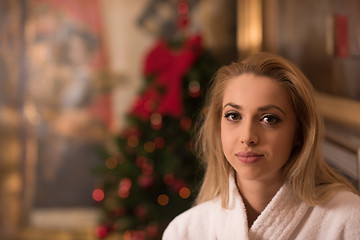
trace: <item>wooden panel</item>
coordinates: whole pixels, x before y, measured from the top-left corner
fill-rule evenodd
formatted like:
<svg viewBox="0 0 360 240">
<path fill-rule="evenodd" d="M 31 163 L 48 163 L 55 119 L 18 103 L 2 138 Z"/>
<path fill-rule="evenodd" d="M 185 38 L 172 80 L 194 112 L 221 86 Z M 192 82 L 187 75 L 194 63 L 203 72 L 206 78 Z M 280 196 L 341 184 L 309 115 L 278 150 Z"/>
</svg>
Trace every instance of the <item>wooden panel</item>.
<svg viewBox="0 0 360 240">
<path fill-rule="evenodd" d="M 318 93 L 316 96 L 320 109 L 325 118 L 342 124 L 351 126 L 360 129 L 360 102 L 327 94 L 323 93 Z"/>
</svg>

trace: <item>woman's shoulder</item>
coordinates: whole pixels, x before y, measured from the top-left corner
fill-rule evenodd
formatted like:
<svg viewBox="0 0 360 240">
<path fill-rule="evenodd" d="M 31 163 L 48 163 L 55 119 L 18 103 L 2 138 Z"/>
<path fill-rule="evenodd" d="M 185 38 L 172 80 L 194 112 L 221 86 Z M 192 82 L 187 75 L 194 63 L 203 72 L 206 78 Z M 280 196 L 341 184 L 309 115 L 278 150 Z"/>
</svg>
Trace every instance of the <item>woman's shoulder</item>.
<svg viewBox="0 0 360 240">
<path fill-rule="evenodd" d="M 354 211 L 359 213 L 360 211 L 360 196 L 348 191 L 341 191 L 337 193 L 330 199 L 330 200 L 323 204 L 321 206 L 326 209 L 336 211 Z"/>
<path fill-rule="evenodd" d="M 215 219 L 216 221 L 217 210 L 221 210 L 221 201 L 215 200 L 211 200 L 195 206 L 182 213 L 173 219 L 165 230 L 163 235 L 163 239 L 204 239 L 203 237 L 211 233 L 213 226 Z M 198 236 L 198 238 L 195 237 Z"/>
<path fill-rule="evenodd" d="M 348 228 L 352 226 L 357 228 L 360 224 L 360 197 L 352 192 L 346 191 L 340 191 L 334 195 L 331 199 L 317 207 L 319 211 L 323 214 L 324 218 L 324 222 L 327 222 L 327 224 L 336 224 L 338 227 L 343 226 Z"/>
</svg>

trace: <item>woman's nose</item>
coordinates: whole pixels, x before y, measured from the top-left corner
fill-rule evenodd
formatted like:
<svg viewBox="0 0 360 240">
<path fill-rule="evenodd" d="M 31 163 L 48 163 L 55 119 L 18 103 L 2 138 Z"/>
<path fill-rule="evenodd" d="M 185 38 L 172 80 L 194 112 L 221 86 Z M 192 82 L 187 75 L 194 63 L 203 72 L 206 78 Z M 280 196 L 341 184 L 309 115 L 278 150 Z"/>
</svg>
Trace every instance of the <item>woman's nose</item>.
<svg viewBox="0 0 360 240">
<path fill-rule="evenodd" d="M 249 146 L 258 144 L 259 140 L 255 124 L 250 121 L 244 121 L 243 124 L 241 133 L 241 143 L 245 144 Z"/>
</svg>

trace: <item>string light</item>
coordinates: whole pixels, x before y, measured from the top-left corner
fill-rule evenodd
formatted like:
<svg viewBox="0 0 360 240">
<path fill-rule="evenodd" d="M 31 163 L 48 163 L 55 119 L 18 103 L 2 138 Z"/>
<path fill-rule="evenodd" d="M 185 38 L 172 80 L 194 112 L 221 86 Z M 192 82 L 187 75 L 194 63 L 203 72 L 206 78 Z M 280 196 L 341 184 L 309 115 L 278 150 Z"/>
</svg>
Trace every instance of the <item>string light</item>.
<svg viewBox="0 0 360 240">
<path fill-rule="evenodd" d="M 117 162 L 118 164 L 122 164 L 125 160 L 125 158 L 123 154 L 121 153 L 120 153 L 116 155 Z"/>
<path fill-rule="evenodd" d="M 149 153 L 153 152 L 155 149 L 155 144 L 151 141 L 147 141 L 144 145 L 144 150 Z"/>
<path fill-rule="evenodd" d="M 152 173 L 153 175 L 154 170 L 152 165 L 147 163 L 143 165 L 142 169 L 142 173 L 147 176 L 151 175 Z"/>
<path fill-rule="evenodd" d="M 158 137 L 154 139 L 154 143 L 156 148 L 159 149 L 163 148 L 165 146 L 165 142 L 164 138 L 160 137 Z"/>
<path fill-rule="evenodd" d="M 107 159 L 106 158 L 105 165 L 108 169 L 114 169 L 116 167 L 118 163 L 116 158 L 115 157 L 111 157 Z"/>
<path fill-rule="evenodd" d="M 180 124 L 181 128 L 186 131 L 190 130 L 192 123 L 192 121 L 190 117 L 186 116 L 185 116 L 181 119 Z"/>
<path fill-rule="evenodd" d="M 137 206 L 134 211 L 136 217 L 140 219 L 144 219 L 147 215 L 148 212 L 146 207 L 142 206 Z"/>
<path fill-rule="evenodd" d="M 135 161 L 137 166 L 140 168 L 143 168 L 144 164 L 148 163 L 147 162 L 147 160 L 144 156 L 140 156 L 138 157 L 137 157 Z"/>
<path fill-rule="evenodd" d="M 123 178 L 120 182 L 119 186 L 118 195 L 121 198 L 127 198 L 129 196 L 131 187 L 132 185 L 132 181 L 128 178 Z"/>
<path fill-rule="evenodd" d="M 102 189 L 95 189 L 93 192 L 92 196 L 95 201 L 99 202 L 103 200 L 104 198 L 104 193 Z"/>
<path fill-rule="evenodd" d="M 139 141 L 138 137 L 134 135 L 132 135 L 128 137 L 127 142 L 127 143 L 129 146 L 134 148 L 135 147 L 138 145 Z"/>
<path fill-rule="evenodd" d="M 157 113 L 153 113 L 152 115 L 151 113 L 150 120 L 151 124 L 156 127 L 157 126 L 161 125 L 162 121 L 162 117 L 161 114 Z"/>
<path fill-rule="evenodd" d="M 154 237 L 158 234 L 159 228 L 157 224 L 154 224 L 150 223 L 146 228 L 146 232 L 149 237 Z"/>
<path fill-rule="evenodd" d="M 186 187 L 182 187 L 179 191 L 179 196 L 184 199 L 186 199 L 190 197 L 191 193 L 190 189 Z"/>
<path fill-rule="evenodd" d="M 123 237 L 124 240 L 132 240 L 136 239 L 137 240 L 141 240 L 145 239 L 146 235 L 145 237 L 145 232 L 143 231 L 137 230 L 139 231 L 132 231 L 128 230 L 124 232 Z"/>
<path fill-rule="evenodd" d="M 197 81 L 190 81 L 189 86 L 189 94 L 190 96 L 196 98 L 194 97 L 199 97 L 200 95 L 200 83 Z"/>
<path fill-rule="evenodd" d="M 124 232 L 123 237 L 124 240 L 131 240 L 131 231 L 128 230 Z"/>
<path fill-rule="evenodd" d="M 95 229 L 95 233 L 96 237 L 101 238 L 105 238 L 107 236 L 108 232 L 106 227 L 104 226 L 97 226 Z"/>
<path fill-rule="evenodd" d="M 178 19 L 178 26 L 180 29 L 184 29 L 188 26 L 189 22 L 189 5 L 187 0 L 180 0 L 177 5 Z"/>
<path fill-rule="evenodd" d="M 154 111 L 154 110 L 156 106 L 155 102 L 153 100 L 149 100 L 145 102 L 144 107 L 148 112 L 150 112 Z"/>
<path fill-rule="evenodd" d="M 175 182 L 175 178 L 173 174 L 167 174 L 163 177 L 165 178 L 163 179 L 165 184 L 169 186 L 174 184 Z"/>
<path fill-rule="evenodd" d="M 126 208 L 124 207 L 118 207 L 111 212 L 112 216 L 121 217 L 119 216 L 124 216 L 126 213 Z"/>
<path fill-rule="evenodd" d="M 151 186 L 152 185 L 154 181 L 152 176 L 150 176 L 140 175 L 138 178 L 138 182 L 139 186 L 143 188 L 147 188 Z"/>
<path fill-rule="evenodd" d="M 166 206 L 169 202 L 169 198 L 166 194 L 162 194 L 158 196 L 157 200 L 158 204 L 162 206 Z"/>
</svg>

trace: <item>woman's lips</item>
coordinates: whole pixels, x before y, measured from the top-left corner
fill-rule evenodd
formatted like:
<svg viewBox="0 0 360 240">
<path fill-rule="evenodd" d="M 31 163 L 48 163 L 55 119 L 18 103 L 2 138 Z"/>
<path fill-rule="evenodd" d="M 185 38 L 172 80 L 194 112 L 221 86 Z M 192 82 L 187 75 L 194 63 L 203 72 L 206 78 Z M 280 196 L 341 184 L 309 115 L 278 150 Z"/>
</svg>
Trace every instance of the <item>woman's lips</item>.
<svg viewBox="0 0 360 240">
<path fill-rule="evenodd" d="M 263 154 L 259 154 L 254 152 L 240 152 L 234 155 L 238 158 L 238 160 L 244 163 L 248 164 L 257 162 L 259 160 L 265 156 Z"/>
</svg>

